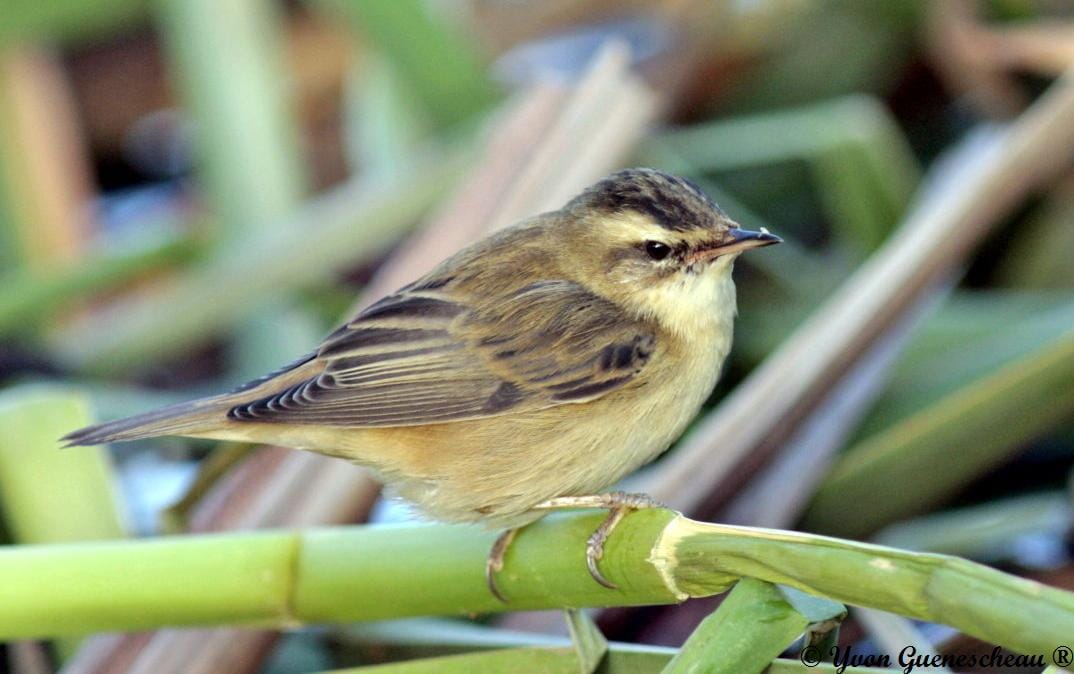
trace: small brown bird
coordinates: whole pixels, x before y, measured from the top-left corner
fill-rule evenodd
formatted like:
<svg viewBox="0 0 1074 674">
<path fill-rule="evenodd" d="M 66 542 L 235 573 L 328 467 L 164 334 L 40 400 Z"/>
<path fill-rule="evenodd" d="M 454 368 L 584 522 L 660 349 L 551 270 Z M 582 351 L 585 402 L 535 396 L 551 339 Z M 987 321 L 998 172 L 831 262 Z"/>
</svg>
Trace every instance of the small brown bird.
<svg viewBox="0 0 1074 674">
<path fill-rule="evenodd" d="M 711 392 L 731 346 L 736 303 L 731 266 L 741 251 L 781 241 L 767 232 L 744 231 L 692 182 L 653 169 L 626 169 L 586 189 L 559 211 L 539 215 L 477 242 L 446 260 L 430 273 L 372 305 L 327 337 L 314 352 L 235 391 L 76 431 L 63 438 L 74 446 L 168 435 L 279 444 L 344 458 L 368 467 L 429 516 L 444 521 L 478 521 L 509 530 L 495 543 L 487 568 L 490 588 L 498 595 L 494 580 L 515 530 L 556 508 L 610 508 L 609 517 L 588 542 L 587 561 L 595 580 L 612 587 L 597 569 L 606 537 L 627 511 L 652 504 L 645 496 L 599 492 L 664 451 L 686 427 Z"/>
</svg>

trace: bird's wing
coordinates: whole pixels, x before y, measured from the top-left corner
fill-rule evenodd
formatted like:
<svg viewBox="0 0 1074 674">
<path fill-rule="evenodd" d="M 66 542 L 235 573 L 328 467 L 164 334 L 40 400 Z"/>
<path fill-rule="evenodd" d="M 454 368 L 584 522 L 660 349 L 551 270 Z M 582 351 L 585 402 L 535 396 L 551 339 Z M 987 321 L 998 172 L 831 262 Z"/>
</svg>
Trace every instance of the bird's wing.
<svg viewBox="0 0 1074 674">
<path fill-rule="evenodd" d="M 591 400 L 630 383 L 643 370 L 657 342 L 654 332 L 642 322 L 630 317 L 612 303 L 569 281 L 548 281 L 524 287 L 491 307 L 479 308 L 463 294 L 430 284 L 411 286 L 372 305 L 325 340 L 314 357 L 324 366 L 318 374 L 270 395 L 232 407 L 228 415 L 232 420 L 365 427 L 410 426 L 486 417 Z"/>
</svg>

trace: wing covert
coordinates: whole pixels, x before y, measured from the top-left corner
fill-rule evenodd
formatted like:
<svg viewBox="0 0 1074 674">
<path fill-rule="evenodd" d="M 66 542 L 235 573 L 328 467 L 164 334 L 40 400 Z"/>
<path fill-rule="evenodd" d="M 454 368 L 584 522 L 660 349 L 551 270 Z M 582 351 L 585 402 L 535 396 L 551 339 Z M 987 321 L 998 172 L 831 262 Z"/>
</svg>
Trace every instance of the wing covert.
<svg viewBox="0 0 1074 674">
<path fill-rule="evenodd" d="M 228 416 L 233 420 L 365 427 L 410 426 L 486 417 L 592 400 L 631 383 L 642 370 L 656 347 L 655 335 L 643 322 L 626 317 L 617 306 L 569 281 L 546 281 L 521 288 L 495 303 L 480 306 L 465 295 L 440 286 L 411 286 L 374 304 L 325 339 L 315 357 L 324 367 L 319 374 L 272 395 L 232 407 Z"/>
</svg>

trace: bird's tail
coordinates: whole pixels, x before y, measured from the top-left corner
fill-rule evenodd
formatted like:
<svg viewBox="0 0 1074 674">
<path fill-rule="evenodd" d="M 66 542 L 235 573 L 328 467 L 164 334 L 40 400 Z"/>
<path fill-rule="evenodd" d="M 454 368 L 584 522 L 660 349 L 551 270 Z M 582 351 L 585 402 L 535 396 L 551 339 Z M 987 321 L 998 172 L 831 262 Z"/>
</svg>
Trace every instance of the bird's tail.
<svg viewBox="0 0 1074 674">
<path fill-rule="evenodd" d="M 92 445 L 168 435 L 197 435 L 208 432 L 226 423 L 226 413 L 232 403 L 228 402 L 229 395 L 209 398 L 169 406 L 149 412 L 113 421 L 90 426 L 69 433 L 61 439 L 67 447 Z"/>
<path fill-rule="evenodd" d="M 318 374 L 323 370 L 323 363 L 316 362 L 314 354 L 308 354 L 282 368 L 224 394 L 178 404 L 122 419 L 91 426 L 71 432 L 61 439 L 67 446 L 92 445 L 169 435 L 204 437 L 219 439 L 233 439 L 246 437 L 230 428 L 228 412 L 233 406 L 271 394 Z"/>
</svg>

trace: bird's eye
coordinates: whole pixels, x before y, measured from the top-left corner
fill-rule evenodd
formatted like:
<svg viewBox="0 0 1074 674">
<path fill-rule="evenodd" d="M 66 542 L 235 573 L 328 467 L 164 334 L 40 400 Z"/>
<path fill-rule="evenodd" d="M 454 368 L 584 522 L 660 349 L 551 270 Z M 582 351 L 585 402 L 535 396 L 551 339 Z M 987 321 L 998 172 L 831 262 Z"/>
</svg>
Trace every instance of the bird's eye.
<svg viewBox="0 0 1074 674">
<path fill-rule="evenodd" d="M 645 242 L 644 247 L 645 251 L 652 259 L 657 261 L 665 259 L 671 252 L 671 247 L 661 242 L 649 240 Z"/>
</svg>

